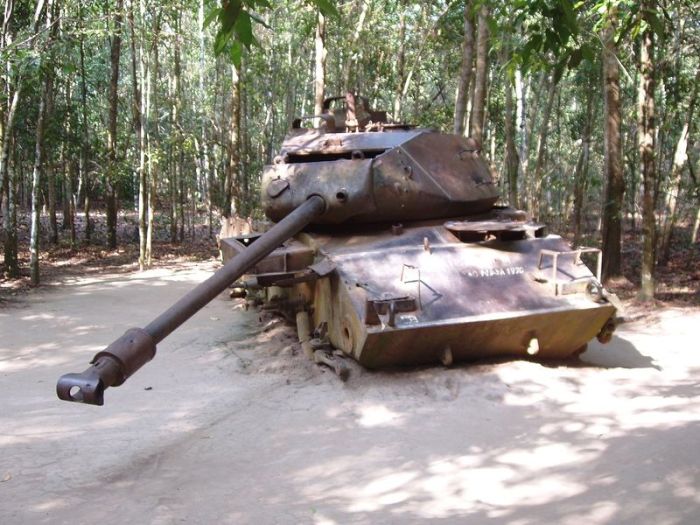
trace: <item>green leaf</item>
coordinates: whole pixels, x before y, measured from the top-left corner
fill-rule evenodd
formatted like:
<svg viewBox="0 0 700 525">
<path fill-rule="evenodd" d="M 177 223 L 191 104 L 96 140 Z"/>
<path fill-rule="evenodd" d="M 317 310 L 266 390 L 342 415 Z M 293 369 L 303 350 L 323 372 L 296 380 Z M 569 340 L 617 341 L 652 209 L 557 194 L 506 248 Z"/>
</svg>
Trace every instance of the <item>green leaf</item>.
<svg viewBox="0 0 700 525">
<path fill-rule="evenodd" d="M 242 55 L 243 47 L 239 41 L 234 40 L 229 50 L 229 56 L 232 62 L 236 68 L 240 68 Z"/>
<path fill-rule="evenodd" d="M 224 33 L 231 31 L 235 24 L 241 12 L 242 8 L 240 0 L 231 0 L 220 9 L 219 19 L 221 24 L 219 32 Z"/>
<path fill-rule="evenodd" d="M 569 30 L 571 34 L 578 34 L 578 25 L 574 8 L 569 0 L 560 0 L 560 4 L 562 8 L 566 25 Z"/>
<path fill-rule="evenodd" d="M 324 16 L 330 16 L 336 18 L 340 18 L 340 15 L 334 2 L 330 0 L 310 0 L 311 3 L 317 7 Z"/>
<path fill-rule="evenodd" d="M 653 11 L 647 11 L 645 14 L 645 19 L 649 24 L 652 30 L 657 36 L 662 37 L 665 33 L 664 29 L 664 25 L 657 15 L 657 13 Z"/>
<path fill-rule="evenodd" d="M 249 15 L 245 11 L 241 11 L 235 23 L 234 30 L 236 35 L 242 44 L 249 48 L 254 41 L 251 19 Z"/>
<path fill-rule="evenodd" d="M 215 38 L 214 45 L 214 49 L 215 55 L 219 55 L 223 52 L 225 48 L 227 43 L 232 35 L 232 30 L 224 31 L 220 30 L 217 34 Z"/>
<path fill-rule="evenodd" d="M 592 46 L 588 44 L 584 44 L 580 49 L 582 53 L 583 58 L 590 62 L 594 62 L 596 53 L 595 52 Z"/>
</svg>

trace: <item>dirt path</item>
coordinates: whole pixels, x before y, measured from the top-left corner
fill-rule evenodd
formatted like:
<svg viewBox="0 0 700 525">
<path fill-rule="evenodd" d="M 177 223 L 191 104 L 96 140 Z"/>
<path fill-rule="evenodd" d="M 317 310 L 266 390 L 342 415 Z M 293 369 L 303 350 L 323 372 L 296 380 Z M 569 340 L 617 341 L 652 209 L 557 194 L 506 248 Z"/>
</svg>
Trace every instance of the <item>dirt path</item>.
<svg viewBox="0 0 700 525">
<path fill-rule="evenodd" d="M 122 387 L 108 390 L 104 408 L 58 402 L 53 389 L 60 374 L 83 369 L 93 353 L 131 326 L 143 325 L 197 281 L 207 277 L 210 265 L 182 265 L 179 270 L 76 278 L 57 288 L 32 294 L 19 304 L 0 309 L 0 524 L 50 523 L 239 524 L 457 523 L 670 524 L 700 522 L 700 351 L 698 343 L 700 310 L 668 310 L 654 322 L 642 321 L 626 325 L 608 348 L 593 344 L 584 357 L 586 365 L 547 366 L 523 361 L 389 373 L 369 373 L 356 369 L 346 385 L 296 354 L 291 331 L 273 321 L 260 322 L 254 312 L 235 311 L 232 302 L 219 298 L 159 346 L 159 356 Z"/>
</svg>

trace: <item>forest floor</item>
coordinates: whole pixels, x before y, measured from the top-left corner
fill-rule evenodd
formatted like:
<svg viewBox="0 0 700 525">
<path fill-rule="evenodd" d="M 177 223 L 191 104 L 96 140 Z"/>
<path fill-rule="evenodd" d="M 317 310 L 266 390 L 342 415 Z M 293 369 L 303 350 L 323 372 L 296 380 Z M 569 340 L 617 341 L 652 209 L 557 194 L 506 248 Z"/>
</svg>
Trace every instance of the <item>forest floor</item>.
<svg viewBox="0 0 700 525">
<path fill-rule="evenodd" d="M 195 254 L 161 257 L 155 269 L 137 273 L 132 250 L 75 254 L 75 261 L 47 272 L 46 286 L 35 289 L 5 287 L 6 299 L 0 311 L 0 524 L 48 523 L 222 523 L 337 524 L 360 523 L 506 523 L 675 524 L 696 522 L 700 513 L 700 462 L 696 456 L 700 433 L 700 357 L 697 340 L 700 310 L 692 301 L 695 280 L 687 276 L 670 301 L 646 308 L 627 299 L 628 318 L 607 347 L 593 341 L 580 360 L 553 364 L 520 360 L 373 373 L 353 366 L 350 381 L 341 384 L 333 374 L 308 362 L 296 344 L 294 331 L 279 320 L 244 308 L 221 295 L 160 345 L 158 356 L 120 388 L 107 390 L 104 408 L 59 402 L 54 395 L 55 380 L 63 373 L 83 370 L 91 356 L 130 327 L 144 324 L 216 268 L 208 241 Z"/>
</svg>

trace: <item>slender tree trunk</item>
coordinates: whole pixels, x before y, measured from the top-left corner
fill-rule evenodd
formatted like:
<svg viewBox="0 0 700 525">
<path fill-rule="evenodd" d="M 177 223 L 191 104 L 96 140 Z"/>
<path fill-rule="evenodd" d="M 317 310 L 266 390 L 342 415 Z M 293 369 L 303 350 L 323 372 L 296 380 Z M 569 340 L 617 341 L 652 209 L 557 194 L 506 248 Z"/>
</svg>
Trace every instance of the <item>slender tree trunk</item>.
<svg viewBox="0 0 700 525">
<path fill-rule="evenodd" d="M 655 288 L 654 276 L 655 272 L 655 244 L 656 238 L 655 205 L 655 197 L 654 193 L 656 185 L 655 158 L 655 137 L 656 133 L 654 96 L 655 92 L 654 45 L 654 35 L 648 20 L 647 24 L 640 36 L 640 81 L 638 91 L 638 146 L 640 154 L 643 185 L 642 225 L 643 233 L 643 238 L 640 300 L 649 301 L 654 298 Z M 642 0 L 640 9 L 645 19 L 654 8 L 652 0 Z"/>
<path fill-rule="evenodd" d="M 204 0 L 200 0 L 198 14 L 199 38 L 200 49 L 199 50 L 199 98 L 201 102 L 200 114 L 199 157 L 199 163 L 202 174 L 205 190 L 202 194 L 206 196 L 206 200 L 208 219 L 208 234 L 210 238 L 213 236 L 213 200 L 209 161 L 209 148 L 207 134 L 206 115 L 204 107 L 206 98 L 205 81 L 205 59 L 206 55 L 205 34 L 204 19 L 205 9 Z"/>
<path fill-rule="evenodd" d="M 516 128 L 515 121 L 516 117 L 513 96 L 513 85 L 511 77 L 506 73 L 504 77 L 505 105 L 504 130 L 506 146 L 504 163 L 505 167 L 505 174 L 508 185 L 508 192 L 509 204 L 513 207 L 518 208 L 518 171 L 519 161 L 516 143 Z M 508 58 L 509 49 L 505 48 L 503 55 L 504 64 Z"/>
<path fill-rule="evenodd" d="M 579 246 L 581 241 L 582 219 L 586 190 L 588 183 L 588 174 L 590 154 L 592 124 L 593 114 L 593 90 L 588 90 L 586 96 L 586 106 L 585 121 L 583 126 L 581 150 L 575 170 L 574 181 L 574 208 L 573 212 L 574 246 Z"/>
<path fill-rule="evenodd" d="M 174 42 L 173 59 L 173 66 L 171 78 L 171 102 L 172 106 L 171 121 L 171 131 L 174 135 L 175 139 L 174 143 L 169 144 L 170 172 L 170 185 L 171 215 L 170 232 L 171 242 L 176 243 L 178 239 L 178 228 L 180 221 L 180 214 L 181 210 L 179 196 L 180 182 L 182 175 L 182 164 L 180 160 L 180 154 L 183 144 L 181 124 L 181 55 L 179 29 L 180 25 L 180 16 L 178 12 L 175 24 L 177 34 Z"/>
<path fill-rule="evenodd" d="M 61 202 L 62 212 L 61 231 L 70 230 L 71 224 L 70 196 L 72 191 L 70 188 L 71 187 L 69 163 L 65 155 L 66 145 L 65 141 L 62 141 L 60 147 L 59 160 L 59 164 L 61 171 Z M 66 130 L 66 136 L 69 136 L 70 131 L 69 126 Z"/>
<path fill-rule="evenodd" d="M 669 183 L 669 190 L 666 197 L 665 208 L 666 206 L 666 216 L 662 233 L 659 263 L 663 265 L 667 264 L 670 257 L 670 248 L 673 231 L 678 218 L 677 214 L 678 200 L 681 192 L 682 178 L 682 173 L 688 160 L 687 148 L 688 148 L 689 131 L 693 123 L 693 118 L 698 92 L 698 86 L 700 83 L 700 68 L 696 74 L 691 96 L 686 114 L 685 121 L 677 142 L 674 154 L 671 176 Z"/>
<path fill-rule="evenodd" d="M 489 14 L 487 5 L 483 4 L 479 9 L 478 18 L 478 23 L 474 90 L 474 94 L 470 116 L 470 128 L 469 135 L 473 138 L 481 145 L 484 137 L 484 125 L 488 72 L 488 51 L 489 39 L 488 18 Z"/>
<path fill-rule="evenodd" d="M 543 216 L 541 207 L 542 197 L 542 187 L 547 149 L 547 143 L 549 132 L 551 113 L 555 97 L 557 84 L 552 73 L 548 90 L 548 94 L 543 113 L 537 147 L 537 156 L 531 189 L 531 213 L 538 218 Z"/>
<path fill-rule="evenodd" d="M 396 65 L 396 81 L 394 97 L 393 116 L 394 121 L 401 122 L 402 118 L 402 108 L 403 94 L 402 89 L 405 73 L 405 43 L 406 21 L 405 10 L 406 0 L 399 0 L 398 6 L 400 10 L 399 19 L 398 44 L 398 49 Z"/>
<path fill-rule="evenodd" d="M 361 35 L 368 12 L 372 2 L 369 0 L 361 0 L 361 7 L 355 28 L 349 42 L 347 42 L 345 46 L 348 51 L 348 54 L 343 66 L 342 77 L 342 87 L 343 91 L 347 91 L 360 88 L 357 75 L 355 77 L 355 85 L 351 87 L 351 76 L 357 63 L 358 54 L 357 43 Z"/>
<path fill-rule="evenodd" d="M 696 213 L 696 215 L 692 230 L 691 239 L 691 246 L 695 244 L 698 240 L 698 235 L 700 231 L 700 205 L 699 203 Z"/>
<path fill-rule="evenodd" d="M 228 218 L 235 215 L 239 212 L 239 190 L 237 183 L 239 179 L 240 163 L 240 80 L 238 71 L 236 67 L 231 65 L 231 95 L 230 118 L 229 128 L 227 140 L 227 158 L 225 180 L 226 199 L 224 213 L 224 217 Z"/>
<path fill-rule="evenodd" d="M 6 186 L 4 189 L 7 199 L 7 204 L 3 218 L 4 240 L 5 273 L 6 277 L 11 279 L 19 277 L 18 252 L 17 221 L 17 186 L 18 178 L 16 172 L 18 164 L 16 160 L 16 147 L 13 148 L 15 160 L 13 164 L 13 169 L 7 168 L 6 178 L 4 179 Z M 8 136 L 5 140 L 11 140 Z"/>
<path fill-rule="evenodd" d="M 44 137 L 46 113 L 48 100 L 51 96 L 53 80 L 53 66 L 49 65 L 44 74 L 39 102 L 35 135 L 35 154 L 32 178 L 32 184 L 30 240 L 30 274 L 32 286 L 38 286 L 40 281 L 39 260 L 40 222 L 41 204 L 40 200 L 41 192 L 41 174 L 44 167 Z M 46 10 L 46 26 L 50 35 L 48 45 L 50 47 L 54 30 L 52 26 L 52 18 L 54 7 L 53 0 L 49 0 Z M 35 33 L 38 33 L 43 2 L 38 2 L 35 14 Z"/>
<path fill-rule="evenodd" d="M 85 55 L 83 30 L 83 3 L 81 0 L 79 8 L 80 40 L 79 49 L 81 84 L 81 143 L 79 161 L 79 169 L 80 185 L 84 191 L 83 208 L 85 223 L 85 242 L 90 243 L 92 228 L 92 223 L 90 215 L 91 207 L 91 185 L 87 165 L 89 142 L 89 127 L 87 115 L 87 79 L 85 63 Z"/>
<path fill-rule="evenodd" d="M 519 207 L 530 206 L 525 189 L 528 179 L 529 139 L 529 134 L 527 124 L 527 114 L 528 106 L 527 102 L 528 90 L 528 85 L 527 81 L 520 70 L 516 70 L 515 78 L 516 106 L 518 134 L 520 138 L 519 149 L 519 157 L 518 176 L 520 189 L 517 200 L 518 200 Z"/>
<path fill-rule="evenodd" d="M 604 169 L 606 184 L 602 213 L 602 241 L 603 259 L 602 276 L 604 281 L 621 275 L 622 219 L 625 185 L 622 166 L 621 127 L 620 75 L 615 40 L 617 21 L 616 12 L 609 12 L 607 24 L 603 31 L 602 38 L 604 46 L 603 51 L 603 90 L 605 109 L 604 150 Z"/>
<path fill-rule="evenodd" d="M 474 43 L 473 4 L 473 0 L 466 0 L 464 10 L 464 38 L 462 44 L 462 59 L 460 69 L 460 75 L 455 102 L 453 129 L 454 134 L 463 135 L 465 128 L 465 118 L 468 95 L 470 92 L 470 87 L 474 58 Z"/>
<path fill-rule="evenodd" d="M 9 279 L 19 277 L 17 236 L 16 223 L 13 218 L 17 201 L 13 195 L 13 174 L 9 168 L 9 161 L 10 143 L 13 138 L 16 112 L 21 96 L 22 82 L 18 75 L 12 93 L 12 79 L 14 75 L 12 61 L 8 60 L 6 64 L 5 76 L 6 82 L 3 95 L 7 96 L 8 108 L 5 113 L 4 107 L 0 104 L 0 208 L 2 208 L 3 195 L 7 196 L 7 205 L 3 218 L 3 235 L 0 239 L 4 246 L 4 255 L 5 273 Z M 12 42 L 12 35 L 10 31 L 10 22 L 13 18 L 14 2 L 10 0 L 5 2 L 2 29 L 0 36 L 0 48 L 4 48 Z"/>
<path fill-rule="evenodd" d="M 11 140 L 14 129 L 16 112 L 21 96 L 21 81 L 18 81 L 11 99 L 2 131 L 2 144 L 0 152 L 0 201 L 3 193 L 7 194 L 7 208 L 3 219 L 5 272 L 9 278 L 15 278 L 19 276 L 18 252 L 16 222 L 12 221 L 12 216 L 16 203 L 12 195 L 12 174 L 9 168 L 9 156 Z"/>
<path fill-rule="evenodd" d="M 324 109 L 322 109 L 325 89 L 326 49 L 325 44 L 326 22 L 325 18 L 319 11 L 317 21 L 315 39 L 315 62 L 314 85 L 314 115 L 320 115 Z M 320 126 L 320 119 L 316 119 L 316 126 Z"/>
<path fill-rule="evenodd" d="M 44 134 L 47 100 L 49 96 L 51 88 L 51 79 L 49 74 L 46 74 L 43 85 L 39 104 L 35 135 L 35 155 L 32 179 L 32 204 L 30 238 L 30 266 L 31 284 L 37 287 L 40 281 L 39 264 L 39 247 L 40 225 L 41 202 L 40 201 L 41 173 L 44 168 Z"/>
<path fill-rule="evenodd" d="M 107 218 L 107 235 L 109 248 L 114 249 L 117 245 L 117 221 L 118 199 L 116 182 L 117 168 L 117 133 L 119 68 L 121 45 L 121 37 L 123 14 L 123 0 L 117 0 L 113 20 L 110 50 L 110 65 L 109 108 L 107 138 L 107 145 L 108 165 L 105 183 L 106 199 L 107 208 L 106 212 Z"/>
<path fill-rule="evenodd" d="M 149 269 L 152 265 L 152 257 L 153 253 L 152 246 L 155 215 L 156 200 L 158 184 L 158 179 L 160 163 L 160 126 L 159 119 L 155 117 L 152 128 L 152 144 L 149 140 L 149 151 L 148 160 L 150 180 L 150 190 L 148 193 L 148 221 L 146 239 L 146 264 Z M 153 61 L 152 68 L 148 69 L 149 80 L 153 77 L 154 81 L 149 81 L 149 93 L 151 93 L 151 97 L 147 113 L 150 117 L 151 107 L 155 109 L 155 114 L 158 115 L 159 109 L 158 87 L 160 78 L 159 43 L 161 19 L 159 13 L 156 18 L 155 26 L 153 30 L 153 41 L 152 45 Z M 153 152 L 157 152 L 155 161 Z"/>
<path fill-rule="evenodd" d="M 133 99 L 132 97 L 132 111 L 133 125 L 136 135 L 136 146 L 138 158 L 138 169 L 137 167 L 139 185 L 138 202 L 139 256 L 138 260 L 140 272 L 146 268 L 146 197 L 147 187 L 145 159 L 145 139 L 143 114 L 145 102 L 141 88 L 143 84 L 143 62 L 137 54 L 133 4 L 133 0 L 129 0 L 128 19 L 130 36 L 131 68 Z"/>
<path fill-rule="evenodd" d="M 56 176 L 55 167 L 51 158 L 47 158 L 45 164 L 46 181 L 47 185 L 49 222 L 50 230 L 50 243 L 54 245 L 58 244 L 58 226 L 56 204 Z M 54 115 L 54 102 L 53 83 L 52 88 L 49 93 L 46 103 L 45 113 L 48 115 Z M 46 156 L 46 152 L 43 154 Z"/>
</svg>

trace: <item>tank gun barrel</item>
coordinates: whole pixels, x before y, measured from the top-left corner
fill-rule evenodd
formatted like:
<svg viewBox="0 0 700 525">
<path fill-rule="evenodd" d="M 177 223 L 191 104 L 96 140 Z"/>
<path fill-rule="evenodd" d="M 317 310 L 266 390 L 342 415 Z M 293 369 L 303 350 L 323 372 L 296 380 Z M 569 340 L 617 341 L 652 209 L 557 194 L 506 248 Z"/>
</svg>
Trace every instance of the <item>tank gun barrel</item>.
<svg viewBox="0 0 700 525">
<path fill-rule="evenodd" d="M 104 405 L 104 390 L 111 386 L 118 386 L 156 355 L 156 345 L 239 278 L 249 269 L 327 210 L 323 197 L 313 195 L 280 221 L 237 256 L 227 263 L 209 278 L 193 289 L 144 328 L 132 328 L 102 351 L 97 353 L 91 361 L 91 366 L 81 373 L 69 373 L 60 377 L 56 388 L 58 397 L 63 400 L 98 405 Z"/>
</svg>

